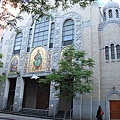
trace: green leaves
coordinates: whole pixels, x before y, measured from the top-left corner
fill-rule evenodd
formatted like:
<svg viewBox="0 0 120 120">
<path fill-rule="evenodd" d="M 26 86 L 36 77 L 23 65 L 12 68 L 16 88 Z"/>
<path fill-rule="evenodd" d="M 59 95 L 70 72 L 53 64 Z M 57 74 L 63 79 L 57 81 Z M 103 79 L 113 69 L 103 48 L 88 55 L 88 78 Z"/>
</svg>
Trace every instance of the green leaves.
<svg viewBox="0 0 120 120">
<path fill-rule="evenodd" d="M 4 67 L 3 66 L 3 62 L 1 60 L 3 56 L 0 52 L 0 68 Z"/>
<path fill-rule="evenodd" d="M 6 7 L 7 4 L 11 5 L 14 8 L 18 8 L 20 9 L 20 13 L 18 15 L 23 12 L 28 12 L 26 13 L 31 14 L 37 17 L 34 17 L 33 21 L 38 19 L 44 17 L 44 16 L 51 17 L 51 10 L 58 9 L 56 8 L 61 7 L 63 11 L 64 10 L 65 10 L 69 8 L 73 5 L 78 4 L 83 8 L 84 8 L 92 2 L 95 0 L 83 0 L 85 1 L 81 0 L 3 0 L 2 3 L 2 11 L 3 11 L 0 15 L 0 20 L 4 22 L 4 24 L 0 24 L 0 27 L 3 29 L 7 27 L 8 26 L 10 26 L 12 30 L 13 27 L 16 30 L 18 30 L 16 22 L 16 20 L 22 20 L 17 18 L 17 17 L 10 13 L 11 12 L 7 10 Z M 12 17 L 13 18 L 12 20 L 8 19 Z"/>
<path fill-rule="evenodd" d="M 4 67 L 3 66 L 3 62 L 1 60 L 3 56 L 0 52 L 0 68 Z M 0 82 L 4 81 L 6 78 L 4 75 L 0 75 Z"/>
<path fill-rule="evenodd" d="M 69 46 L 64 49 L 62 54 L 62 58 L 59 63 L 59 69 L 57 70 L 55 70 L 49 75 L 45 77 L 47 78 L 43 79 L 39 79 L 39 83 L 42 84 L 49 82 L 51 82 L 51 81 L 55 83 L 54 86 L 53 85 L 55 91 L 57 90 L 61 90 L 62 92 L 66 92 L 68 96 L 67 96 L 69 99 L 76 98 L 76 93 L 84 94 L 85 93 L 91 93 L 92 91 L 92 75 L 93 73 L 91 69 L 94 65 L 94 61 L 90 58 L 86 58 L 85 55 L 86 55 L 85 51 L 81 50 L 76 50 L 73 45 L 71 46 Z M 61 92 L 60 92 L 61 93 L 57 94 L 59 98 L 62 94 Z"/>
<path fill-rule="evenodd" d="M 7 80 L 5 79 L 7 78 L 3 75 L 0 75 L 0 82 Z"/>
</svg>

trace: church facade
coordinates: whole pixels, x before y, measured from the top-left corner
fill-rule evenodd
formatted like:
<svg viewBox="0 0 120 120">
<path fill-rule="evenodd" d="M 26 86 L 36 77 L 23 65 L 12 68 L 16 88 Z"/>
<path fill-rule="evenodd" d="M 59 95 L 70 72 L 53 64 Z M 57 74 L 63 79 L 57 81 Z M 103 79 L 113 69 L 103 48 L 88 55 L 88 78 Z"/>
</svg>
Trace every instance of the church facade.
<svg viewBox="0 0 120 120">
<path fill-rule="evenodd" d="M 120 118 L 120 79 L 120 66 L 119 68 L 120 62 L 120 9 L 118 3 L 110 1 L 101 10 L 96 3 L 94 3 L 86 8 L 82 9 L 77 5 L 74 6 L 66 11 L 56 10 L 58 11 L 53 11 L 53 19 L 42 18 L 38 21 L 33 22 L 29 15 L 23 13 L 24 19 L 22 22 L 18 22 L 19 30 L 17 33 L 15 30 L 6 29 L 2 36 L 2 50 L 4 66 L 3 72 L 5 73 L 6 77 L 6 81 L 1 84 L 0 96 L 0 100 L 1 110 L 8 108 L 12 109 L 15 112 L 17 112 L 23 108 L 39 109 L 48 110 L 48 116 L 54 116 L 58 113 L 60 99 L 55 97 L 55 92 L 53 92 L 52 85 L 53 83 L 47 84 L 40 88 L 36 80 L 39 78 L 43 78 L 51 73 L 53 68 L 58 68 L 58 64 L 62 50 L 68 45 L 74 44 L 77 50 L 86 50 L 87 56 L 85 57 L 90 57 L 95 61 L 95 65 L 93 69 L 93 90 L 92 94 L 77 95 L 79 99 L 74 101 L 73 99 L 70 112 L 74 120 L 96 120 L 96 112 L 99 105 L 101 106 L 104 112 L 103 119 L 106 120 L 110 120 L 114 119 L 119 120 Z"/>
</svg>

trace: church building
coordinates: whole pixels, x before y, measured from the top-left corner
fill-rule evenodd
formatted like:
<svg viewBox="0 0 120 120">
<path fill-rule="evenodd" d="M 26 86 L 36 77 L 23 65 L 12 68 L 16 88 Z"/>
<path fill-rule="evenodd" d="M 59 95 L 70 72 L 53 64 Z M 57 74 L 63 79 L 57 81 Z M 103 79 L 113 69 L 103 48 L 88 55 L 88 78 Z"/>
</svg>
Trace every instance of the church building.
<svg viewBox="0 0 120 120">
<path fill-rule="evenodd" d="M 2 37 L 2 47 L 1 52 L 3 56 L 4 67 L 2 71 L 6 77 L 6 81 L 1 83 L 0 94 L 0 100 L 1 112 L 8 108 L 14 112 L 18 112 L 22 110 L 41 110 L 46 111 L 48 117 L 49 116 L 55 117 L 59 112 L 59 107 L 60 99 L 55 97 L 55 93 L 52 88 L 52 82 L 44 85 L 40 87 L 37 80 L 41 78 L 45 78 L 47 75 L 51 74 L 53 68 L 58 68 L 58 64 L 60 60 L 60 56 L 63 49 L 69 45 L 74 44 L 77 50 L 85 50 L 87 54 L 86 57 L 92 58 L 96 62 L 92 69 L 93 73 L 92 80 L 93 78 L 93 90 L 92 94 L 86 94 L 82 95 L 78 94 L 79 100 L 73 99 L 71 104 L 71 108 L 69 112 L 70 116 L 73 120 L 96 120 L 96 113 L 99 105 L 101 106 L 103 111 L 104 111 L 103 120 L 120 120 L 120 67 L 119 68 L 120 62 L 120 8 L 118 3 L 113 0 L 106 3 L 102 8 L 98 6 L 96 2 L 95 2 L 83 9 L 79 5 L 75 5 L 68 9 L 64 11 L 60 9 L 52 11 L 53 18 L 51 19 L 41 18 L 37 21 L 33 21 L 31 16 L 26 13 L 23 13 L 24 21 L 18 21 L 18 30 L 17 32 L 13 29 L 8 28 L 3 32 Z"/>
</svg>

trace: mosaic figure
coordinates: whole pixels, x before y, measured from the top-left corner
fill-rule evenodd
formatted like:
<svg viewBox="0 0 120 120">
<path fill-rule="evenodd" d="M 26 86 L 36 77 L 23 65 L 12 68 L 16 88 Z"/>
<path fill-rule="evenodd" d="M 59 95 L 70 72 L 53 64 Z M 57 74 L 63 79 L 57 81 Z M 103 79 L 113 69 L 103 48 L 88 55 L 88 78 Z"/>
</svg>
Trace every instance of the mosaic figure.
<svg viewBox="0 0 120 120">
<path fill-rule="evenodd" d="M 35 61 L 33 63 L 36 69 L 38 69 L 40 66 L 42 62 L 42 58 L 39 50 L 38 49 L 37 53 L 34 58 Z"/>
<path fill-rule="evenodd" d="M 11 72 L 16 72 L 17 70 L 18 62 L 18 58 L 16 57 L 15 56 L 11 62 L 10 71 Z"/>
</svg>

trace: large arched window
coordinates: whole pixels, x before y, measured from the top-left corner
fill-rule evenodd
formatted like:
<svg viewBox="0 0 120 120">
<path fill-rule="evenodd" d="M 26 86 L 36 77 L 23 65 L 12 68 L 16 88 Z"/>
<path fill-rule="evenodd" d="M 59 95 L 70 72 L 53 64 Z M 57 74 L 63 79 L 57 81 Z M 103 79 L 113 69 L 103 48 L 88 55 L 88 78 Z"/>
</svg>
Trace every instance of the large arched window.
<svg viewBox="0 0 120 120">
<path fill-rule="evenodd" d="M 63 25 L 62 36 L 62 46 L 70 45 L 73 44 L 74 36 L 74 21 L 71 19 L 69 19 L 65 21 Z"/>
<path fill-rule="evenodd" d="M 113 17 L 111 8 L 109 11 L 109 18 L 112 18 Z"/>
<path fill-rule="evenodd" d="M 35 29 L 34 36 L 33 45 L 34 47 L 42 45 L 47 45 L 48 41 L 48 37 L 49 25 L 49 21 L 45 18 L 40 21 L 37 21 L 35 25 Z"/>
<path fill-rule="evenodd" d="M 120 45 L 116 45 L 117 58 L 118 59 L 120 59 Z"/>
<path fill-rule="evenodd" d="M 49 48 L 53 48 L 53 44 L 54 34 L 54 23 L 51 24 L 51 25 L 50 38 Z"/>
<path fill-rule="evenodd" d="M 31 51 L 30 50 L 30 47 L 32 39 L 32 27 L 29 31 L 29 37 L 28 41 L 27 52 Z"/>
<path fill-rule="evenodd" d="M 105 48 L 105 59 L 108 60 L 109 60 L 109 47 L 107 45 Z"/>
<path fill-rule="evenodd" d="M 19 54 L 20 52 L 22 40 L 22 33 L 18 33 L 16 36 L 13 50 L 13 54 Z"/>
<path fill-rule="evenodd" d="M 115 59 L 115 53 L 114 48 L 114 44 L 111 44 L 111 59 Z"/>
</svg>

